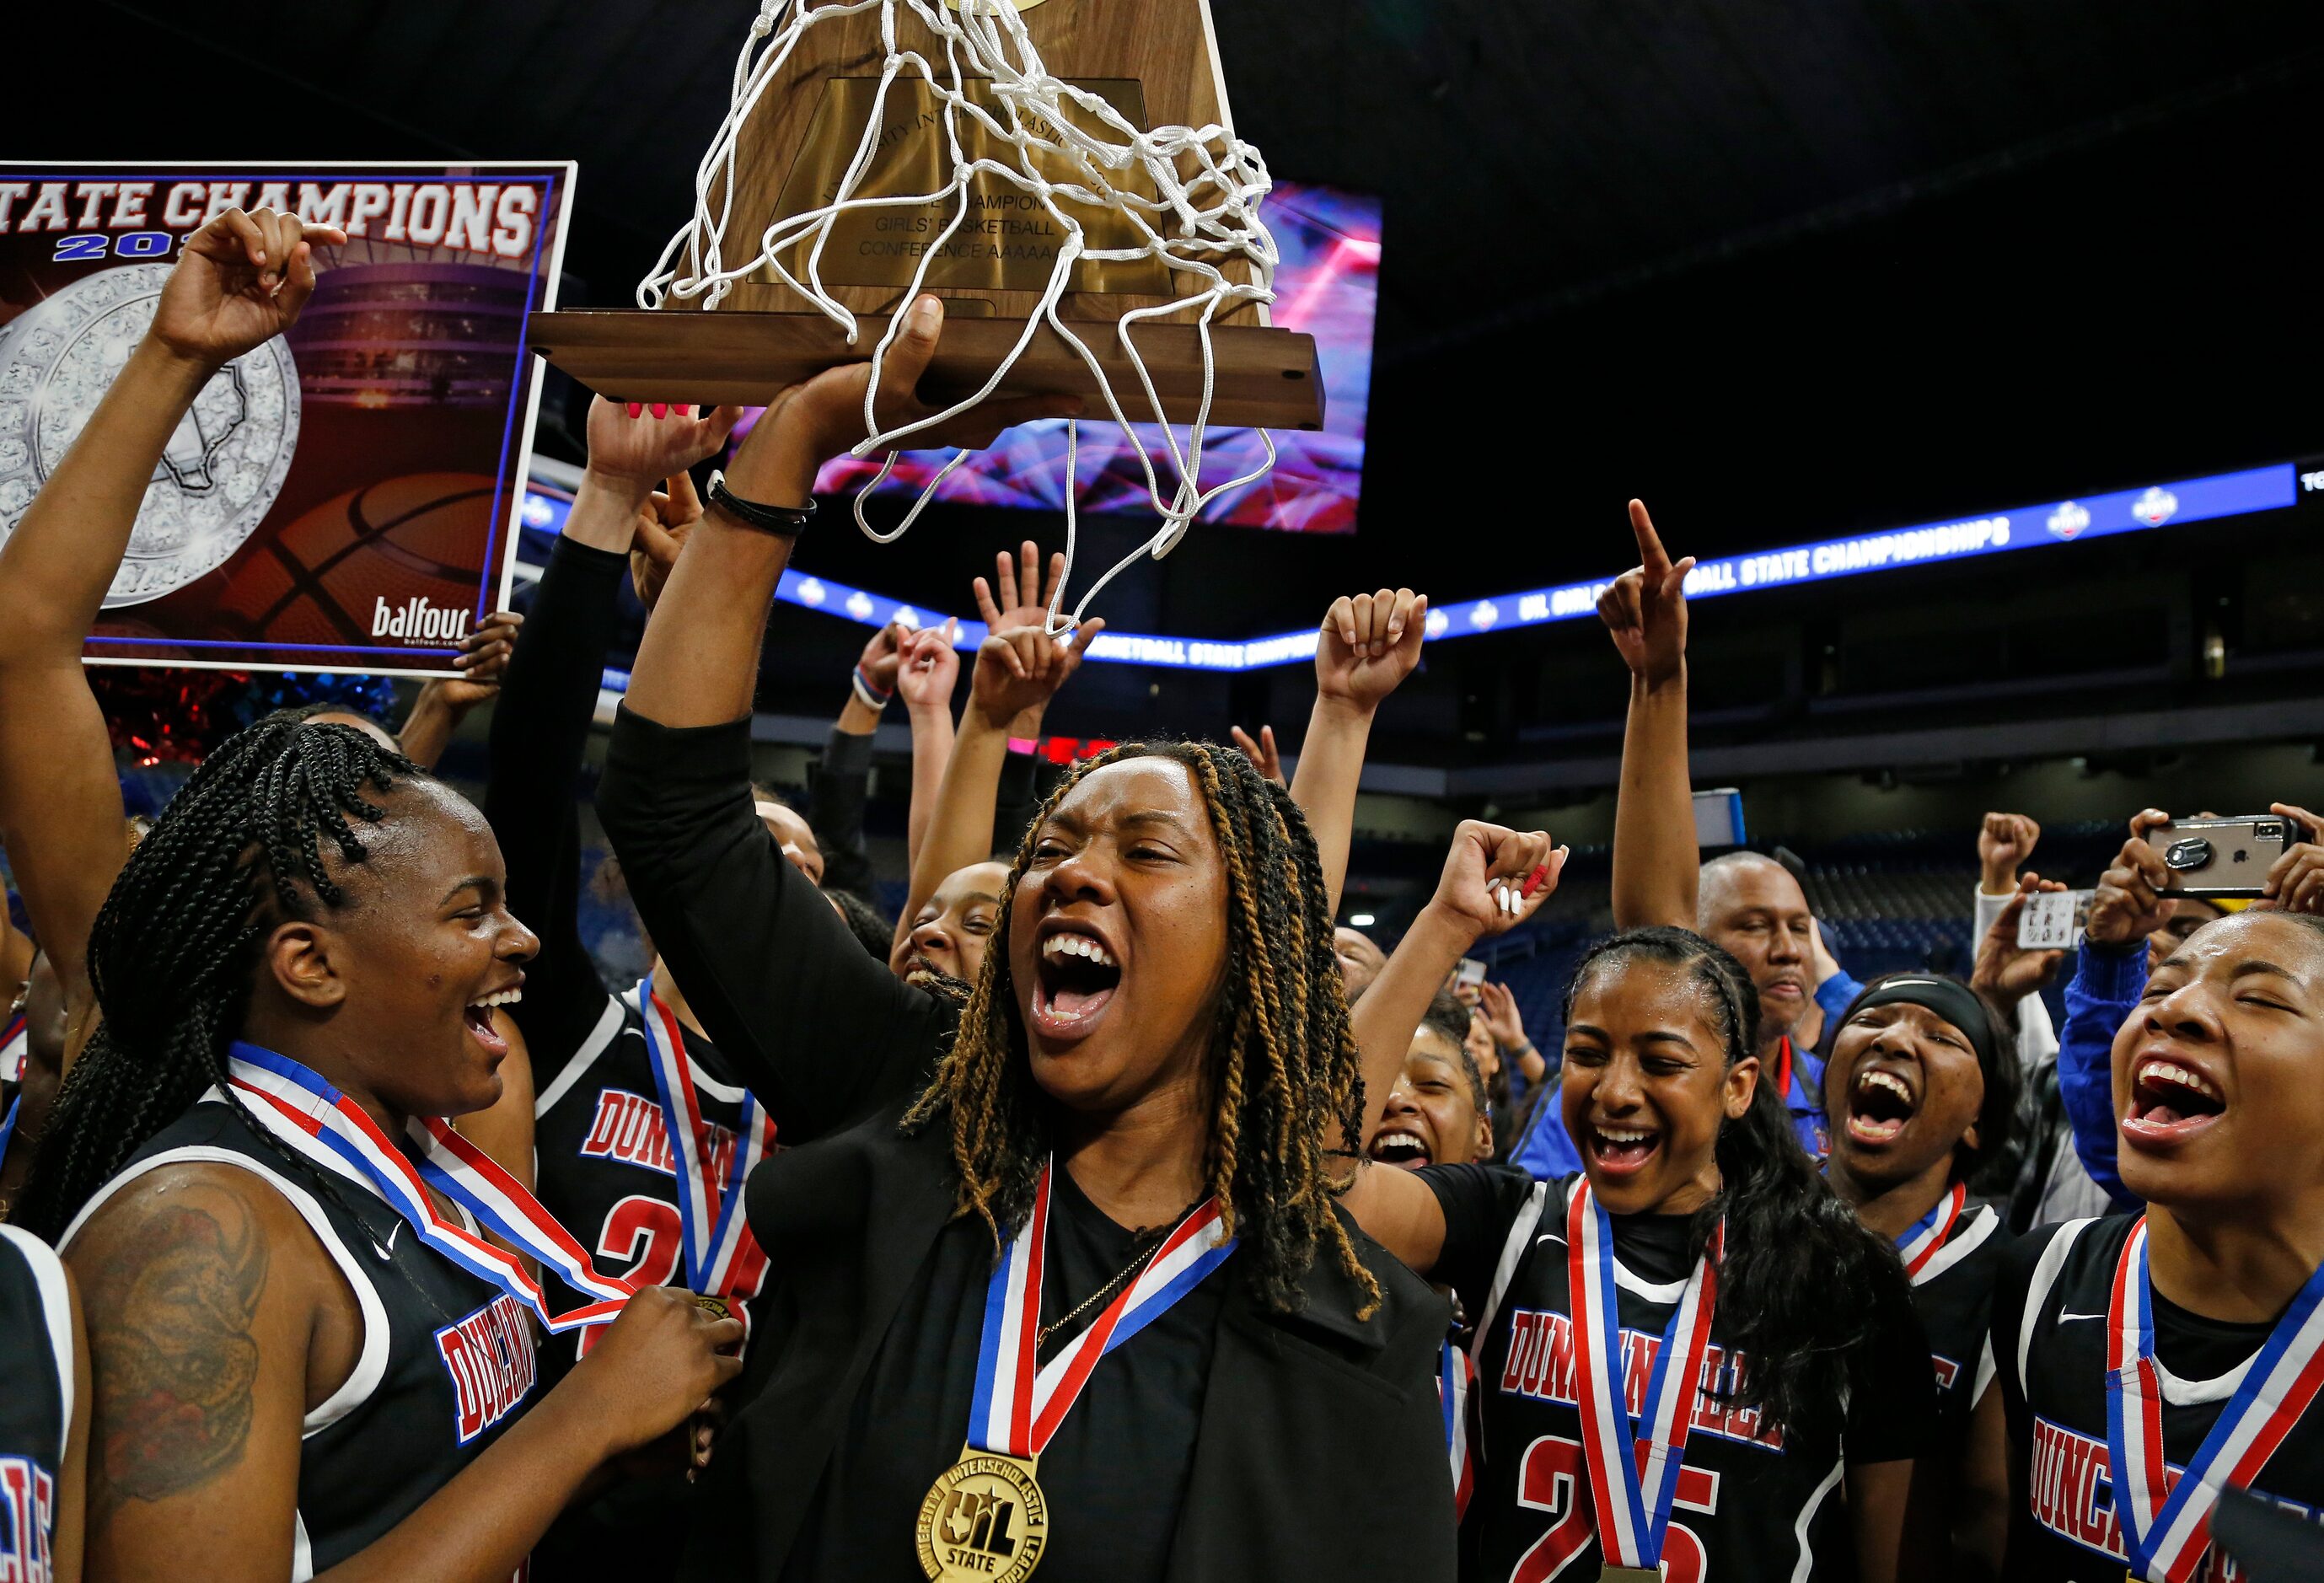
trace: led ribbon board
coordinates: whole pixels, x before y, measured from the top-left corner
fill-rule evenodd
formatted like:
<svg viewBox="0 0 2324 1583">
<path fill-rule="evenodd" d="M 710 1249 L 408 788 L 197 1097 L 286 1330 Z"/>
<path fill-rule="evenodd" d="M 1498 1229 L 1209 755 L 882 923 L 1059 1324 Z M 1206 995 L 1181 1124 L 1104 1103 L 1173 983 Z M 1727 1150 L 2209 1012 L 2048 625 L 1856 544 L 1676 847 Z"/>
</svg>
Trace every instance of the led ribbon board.
<svg viewBox="0 0 2324 1583">
<path fill-rule="evenodd" d="M 2029 507 L 2004 512 L 1708 560 L 1697 566 L 1685 581 L 1688 595 L 1697 599 L 1808 584 L 1904 567 L 1948 563 L 2008 551 L 2288 508 L 2296 501 L 2295 465 L 2284 464 Z M 1209 671 L 1251 671 L 1313 658 L 1318 634 L 1313 628 L 1238 641 L 1107 631 L 1095 638 L 1087 655 L 1091 660 Z M 1590 617 L 1609 578 L 1494 595 L 1428 612 L 1429 638 L 1437 641 Z M 875 627 L 898 620 L 913 628 L 941 622 L 946 616 L 827 579 L 786 570 L 777 594 L 781 601 Z M 569 502 L 535 490 L 524 502 L 525 524 L 553 532 L 562 525 Z M 982 622 L 963 619 L 956 648 L 973 651 L 987 633 Z"/>
</svg>

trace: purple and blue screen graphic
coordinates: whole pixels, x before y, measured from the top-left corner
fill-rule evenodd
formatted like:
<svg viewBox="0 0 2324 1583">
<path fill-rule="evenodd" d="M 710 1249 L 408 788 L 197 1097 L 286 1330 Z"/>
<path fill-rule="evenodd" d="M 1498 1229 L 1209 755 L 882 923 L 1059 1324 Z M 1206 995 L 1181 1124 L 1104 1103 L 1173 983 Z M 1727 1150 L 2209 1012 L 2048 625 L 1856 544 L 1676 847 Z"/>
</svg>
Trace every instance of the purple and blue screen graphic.
<svg viewBox="0 0 2324 1583">
<path fill-rule="evenodd" d="M 1271 323 L 1315 336 L 1325 386 L 1325 427 L 1319 432 L 1276 431 L 1277 458 L 1271 474 L 1216 497 L 1198 521 L 1315 533 L 1353 532 L 1362 468 L 1380 249 L 1380 200 L 1319 186 L 1277 182 L 1260 209 L 1279 250 Z M 972 455 L 937 491 L 937 500 L 957 503 L 1061 511 L 1065 504 L 1067 438 L 1063 420 L 1043 420 L 1007 430 L 989 449 Z M 1077 465 L 1080 510 L 1102 513 L 1152 513 L 1146 473 L 1118 426 L 1101 410 L 1081 419 Z M 1251 473 L 1265 456 L 1258 430 L 1217 428 L 1206 436 L 1201 477 L 1212 483 Z M 916 495 L 951 457 L 950 451 L 904 452 L 881 492 Z M 877 474 L 878 459 L 841 458 L 825 465 L 817 481 L 818 493 L 853 492 Z M 1167 448 L 1155 425 L 1133 425 L 1168 494 Z M 1126 412 L 1135 413 L 1143 395 L 1133 386 L 1115 391 Z"/>
</svg>

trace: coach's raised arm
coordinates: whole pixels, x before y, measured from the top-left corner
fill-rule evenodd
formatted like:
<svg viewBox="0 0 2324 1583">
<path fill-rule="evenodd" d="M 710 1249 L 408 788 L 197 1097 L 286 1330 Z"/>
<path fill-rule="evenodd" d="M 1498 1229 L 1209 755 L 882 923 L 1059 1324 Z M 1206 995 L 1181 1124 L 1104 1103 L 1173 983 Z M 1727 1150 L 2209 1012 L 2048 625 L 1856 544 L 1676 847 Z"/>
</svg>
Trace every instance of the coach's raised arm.
<svg viewBox="0 0 2324 1583">
<path fill-rule="evenodd" d="M 674 567 L 649 624 L 613 734 L 597 805 L 642 918 L 713 1039 L 743 1063 L 752 1086 L 785 1121 L 786 1141 L 807 1141 L 903 1091 L 933 1057 L 951 1020 L 945 1007 L 898 981 L 855 942 L 813 885 L 789 870 L 757 820 L 749 783 L 750 722 L 762 633 L 780 575 L 814 510 L 812 489 L 819 463 L 862 439 L 870 364 L 850 364 L 779 392 L 743 444 Z M 910 393 L 936 348 L 943 311 L 935 298 L 920 299 L 888 352 L 880 385 L 884 425 L 921 413 Z M 1070 399 L 1030 398 L 990 402 L 929 435 L 927 443 L 979 446 L 1010 425 L 1076 410 Z M 835 1030 L 846 1034 L 847 1058 L 833 1060 Z"/>
</svg>

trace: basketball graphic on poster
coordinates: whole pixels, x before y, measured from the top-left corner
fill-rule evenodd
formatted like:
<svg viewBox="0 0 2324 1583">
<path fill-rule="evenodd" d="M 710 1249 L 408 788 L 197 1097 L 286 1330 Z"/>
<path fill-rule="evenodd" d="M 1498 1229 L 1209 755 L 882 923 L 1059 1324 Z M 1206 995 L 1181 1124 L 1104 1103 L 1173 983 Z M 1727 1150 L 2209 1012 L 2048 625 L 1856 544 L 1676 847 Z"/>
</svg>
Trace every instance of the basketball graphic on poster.
<svg viewBox="0 0 2324 1583">
<path fill-rule="evenodd" d="M 464 473 L 427 473 L 392 478 L 337 495 L 306 511 L 255 551 L 218 612 L 222 626 L 240 635 L 299 645 L 446 649 L 474 629 L 475 592 L 484 569 L 474 562 L 487 536 L 496 484 L 490 475 Z"/>
</svg>

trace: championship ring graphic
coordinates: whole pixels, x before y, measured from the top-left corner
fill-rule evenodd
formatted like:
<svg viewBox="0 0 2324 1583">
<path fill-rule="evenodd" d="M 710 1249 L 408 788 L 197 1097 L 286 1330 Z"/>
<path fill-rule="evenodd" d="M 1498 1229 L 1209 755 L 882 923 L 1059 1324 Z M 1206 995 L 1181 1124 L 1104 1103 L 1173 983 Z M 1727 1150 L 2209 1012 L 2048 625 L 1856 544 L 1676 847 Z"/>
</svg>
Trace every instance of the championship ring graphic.
<svg viewBox="0 0 2324 1583">
<path fill-rule="evenodd" d="M 290 351 L 279 336 L 222 367 L 206 384 L 170 439 L 140 509 L 126 554 L 103 603 L 111 610 L 166 596 L 221 566 L 247 541 L 276 499 L 289 470 L 300 428 L 300 392 Z M 145 333 L 171 266 L 154 262 L 107 270 L 76 281 L 24 312 L 0 333 L 0 543 L 12 532 Z"/>
</svg>

